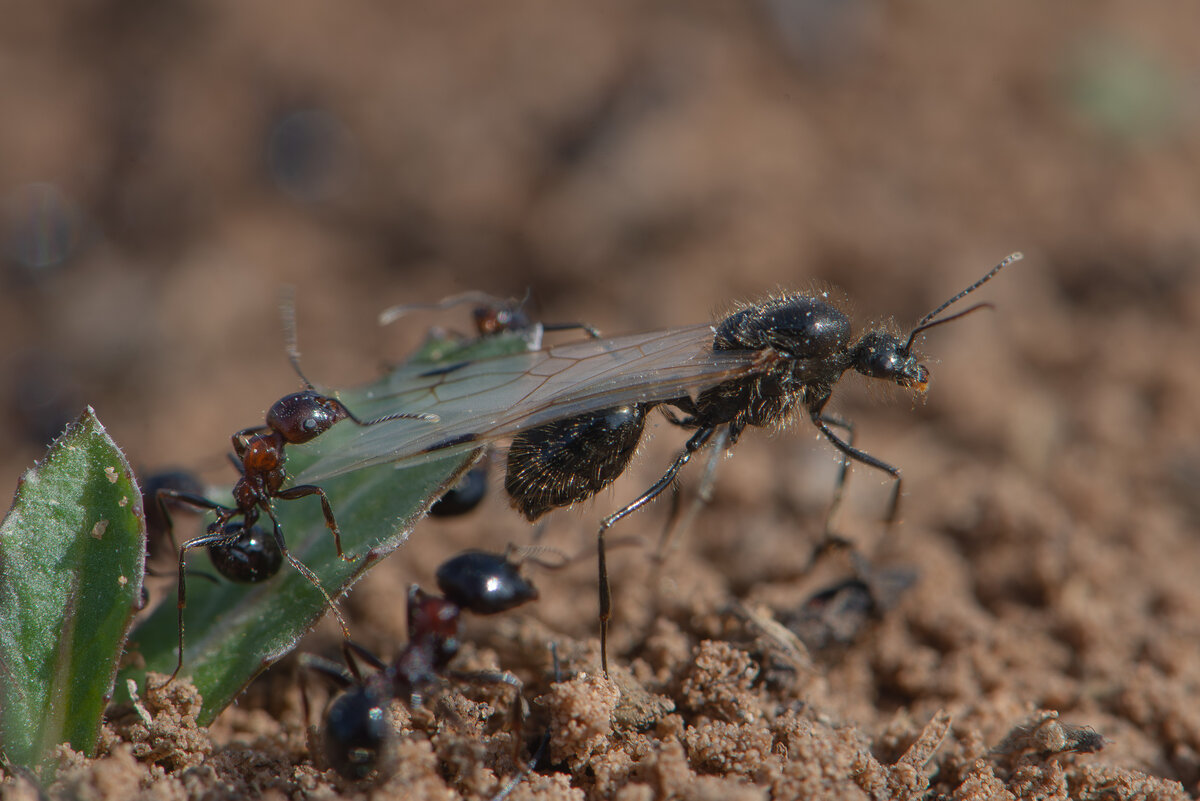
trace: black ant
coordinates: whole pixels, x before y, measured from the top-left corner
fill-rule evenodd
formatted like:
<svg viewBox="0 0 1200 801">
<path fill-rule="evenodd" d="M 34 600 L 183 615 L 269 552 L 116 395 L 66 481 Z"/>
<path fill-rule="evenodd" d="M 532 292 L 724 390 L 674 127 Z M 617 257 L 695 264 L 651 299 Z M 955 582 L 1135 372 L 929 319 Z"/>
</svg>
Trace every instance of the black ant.
<svg viewBox="0 0 1200 801">
<path fill-rule="evenodd" d="M 847 369 L 924 393 L 929 382 L 929 370 L 911 353 L 918 334 L 991 305 L 982 303 L 939 319 L 937 315 L 987 282 L 1007 265 L 1023 257 L 1014 252 L 978 280 L 925 315 L 903 339 L 882 328 L 872 329 L 853 340 L 848 316 L 822 298 L 796 293 L 733 312 L 714 327 L 713 351 L 757 351 L 772 356 L 774 364 L 758 374 L 717 384 L 693 399 L 687 396 L 667 402 L 688 416 L 670 419 L 679 426 L 696 430 L 665 474 L 637 499 L 602 519 L 598 535 L 602 666 L 607 676 L 607 629 L 612 612 L 604 543 L 606 529 L 666 491 L 690 457 L 716 437 L 716 454 L 733 446 L 746 426 L 777 426 L 801 406 L 815 427 L 843 454 L 842 469 L 827 520 L 839 502 L 849 461 L 856 461 L 890 474 L 894 482 L 885 522 L 889 527 L 897 517 L 901 488 L 901 470 L 853 446 L 854 423 L 824 412 L 835 385 Z M 832 427 L 847 431 L 847 441 L 838 437 Z"/>
<path fill-rule="evenodd" d="M 460 648 L 459 625 L 463 609 L 482 615 L 498 614 L 537 598 L 537 590 L 524 578 L 510 555 L 468 550 L 443 564 L 437 571 L 437 582 L 445 597 L 430 595 L 414 584 L 409 590 L 407 611 L 409 640 L 389 665 L 352 641 L 343 642 L 345 669 L 314 657 L 304 659 L 305 666 L 328 676 L 344 690 L 327 705 L 319 731 L 324 760 L 347 780 L 364 780 L 386 768 L 387 748 L 394 737 L 386 711 L 392 699 L 401 699 L 414 709 L 452 680 L 506 686 L 514 690 L 512 718 L 516 731 L 515 742 L 519 749 L 524 715 L 521 681 L 508 672 L 456 672 L 447 667 Z M 364 676 L 359 660 L 375 670 Z"/>
<path fill-rule="evenodd" d="M 364 428 L 390 420 L 411 419 L 435 421 L 438 416 L 430 414 L 395 413 L 372 419 L 360 419 L 336 398 L 317 392 L 300 367 L 290 303 L 283 306 L 289 361 L 306 388 L 277 400 L 267 412 L 265 425 L 243 429 L 231 437 L 234 452 L 229 458 L 240 475 L 232 490 L 234 506 L 225 506 L 195 492 L 165 487 L 156 490 L 157 506 L 168 534 L 174 542 L 168 506 L 183 505 L 216 513 L 204 534 L 184 541 L 178 551 L 178 603 L 179 659 L 167 683 L 173 680 L 182 668 L 184 640 L 184 609 L 186 605 L 186 553 L 206 546 L 215 569 L 230 580 L 241 583 L 258 583 L 276 574 L 285 559 L 318 590 L 337 619 L 346 639 L 350 637 L 347 625 L 315 573 L 290 553 L 272 504 L 275 499 L 290 500 L 316 495 L 320 501 L 325 522 L 333 536 L 337 555 L 345 561 L 353 561 L 343 551 L 340 531 L 324 489 L 310 483 L 283 488 L 288 478 L 285 468 L 285 446 L 310 442 L 344 419 Z M 270 537 L 256 524 L 264 512 L 274 529 Z"/>
</svg>

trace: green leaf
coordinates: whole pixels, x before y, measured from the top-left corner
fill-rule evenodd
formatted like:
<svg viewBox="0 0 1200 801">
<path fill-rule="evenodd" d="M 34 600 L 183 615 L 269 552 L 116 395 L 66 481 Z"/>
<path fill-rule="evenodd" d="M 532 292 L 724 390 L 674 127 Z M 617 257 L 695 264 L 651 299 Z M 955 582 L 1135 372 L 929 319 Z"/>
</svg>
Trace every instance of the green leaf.
<svg viewBox="0 0 1200 801">
<path fill-rule="evenodd" d="M 9 760 L 29 768 L 39 765 L 59 743 L 68 742 L 74 749 L 90 753 L 96 744 L 103 709 L 109 702 L 122 646 L 142 591 L 145 537 L 140 494 L 127 461 L 89 408 L 52 444 L 44 461 L 27 472 L 19 483 L 12 507 L 0 527 L 0 746 Z"/>
<path fill-rule="evenodd" d="M 204 699 L 199 722 L 207 725 L 260 672 L 286 654 L 328 610 L 323 597 L 305 577 L 286 563 L 275 577 L 256 585 L 240 585 L 221 579 L 216 583 L 194 574 L 212 571 L 202 551 L 189 552 L 183 675 L 189 675 Z M 343 548 L 352 561 L 339 559 L 316 497 L 276 501 L 275 508 L 290 552 L 318 576 L 330 597 L 337 599 L 374 564 L 400 546 L 431 505 L 479 458 L 478 452 L 444 458 L 399 471 L 388 464 L 343 475 L 323 484 L 342 534 Z M 176 666 L 178 642 L 176 593 L 172 593 L 134 632 L 130 647 L 141 651 L 145 667 L 126 671 L 122 677 L 144 678 L 145 669 L 169 674 Z M 434 364 L 520 352 L 526 348 L 525 339 L 511 335 L 461 344 L 439 340 L 430 343 L 410 361 Z M 319 456 L 357 433 L 353 424 L 343 421 L 309 445 L 287 447 L 288 473 L 296 475 Z M 386 378 L 375 385 L 338 394 L 351 410 L 370 392 L 386 385 Z"/>
</svg>

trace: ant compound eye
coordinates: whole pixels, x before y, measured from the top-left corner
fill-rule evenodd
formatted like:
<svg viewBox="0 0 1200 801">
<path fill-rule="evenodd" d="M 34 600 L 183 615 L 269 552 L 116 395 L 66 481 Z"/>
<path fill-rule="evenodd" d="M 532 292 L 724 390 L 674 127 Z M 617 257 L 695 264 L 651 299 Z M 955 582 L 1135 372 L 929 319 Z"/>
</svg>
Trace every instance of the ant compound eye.
<svg viewBox="0 0 1200 801">
<path fill-rule="evenodd" d="M 327 761 L 341 776 L 353 781 L 363 780 L 379 769 L 385 747 L 389 741 L 390 731 L 384 704 L 370 688 L 360 687 L 349 690 L 336 698 L 328 707 L 322 729 L 322 746 Z"/>
<path fill-rule="evenodd" d="M 289 395 L 279 400 L 272 406 L 267 415 L 267 425 L 282 436 L 288 444 L 302 444 L 310 441 L 347 416 L 345 409 L 337 401 L 312 391 L 308 390 Z"/>
</svg>

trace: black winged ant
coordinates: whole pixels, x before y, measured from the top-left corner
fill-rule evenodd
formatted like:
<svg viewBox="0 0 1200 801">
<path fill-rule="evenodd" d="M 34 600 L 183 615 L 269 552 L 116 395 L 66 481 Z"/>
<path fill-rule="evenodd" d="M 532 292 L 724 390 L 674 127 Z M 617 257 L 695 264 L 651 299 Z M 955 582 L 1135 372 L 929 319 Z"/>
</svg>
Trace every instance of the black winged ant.
<svg viewBox="0 0 1200 801">
<path fill-rule="evenodd" d="M 520 749 L 523 714 L 522 684 L 512 673 L 493 671 L 458 672 L 449 669 L 449 664 L 460 648 L 459 622 L 464 609 L 480 615 L 498 614 L 537 598 L 536 589 L 521 575 L 518 564 L 507 555 L 470 550 L 447 561 L 437 570 L 437 581 L 444 597 L 433 596 L 414 584 L 409 590 L 407 611 L 409 640 L 389 665 L 352 641 L 343 642 L 344 668 L 314 657 L 305 658 L 305 666 L 331 678 L 342 690 L 326 707 L 319 732 L 324 761 L 346 779 L 359 782 L 386 768 L 387 749 L 394 736 L 386 711 L 392 699 L 400 699 L 415 709 L 452 681 L 505 686 L 513 690 L 512 722 L 515 729 L 514 745 Z M 375 671 L 364 676 L 359 660 Z"/>
<path fill-rule="evenodd" d="M 893 486 L 885 521 L 896 520 L 901 490 L 901 470 L 854 446 L 853 424 L 825 411 L 835 385 L 848 370 L 923 394 L 929 382 L 929 370 L 912 351 L 918 335 L 987 306 L 986 302 L 940 318 L 941 313 L 979 288 L 1022 254 L 1015 253 L 925 316 L 904 336 L 880 326 L 855 337 L 848 317 L 823 294 L 790 293 L 741 308 L 717 322 L 645 334 L 570 343 L 523 354 L 467 362 L 431 370 L 399 370 L 390 377 L 388 390 L 372 395 L 373 408 L 381 413 L 393 408 L 437 412 L 442 422 L 423 430 L 399 422 L 360 432 L 357 439 L 323 455 L 301 477 L 317 480 L 389 461 L 405 466 L 452 453 L 474 450 L 511 437 L 505 485 L 515 506 L 531 521 L 553 508 L 590 498 L 625 471 L 641 438 L 646 412 L 661 407 L 675 425 L 695 431 L 662 477 L 636 499 L 602 519 L 598 533 L 602 662 L 607 673 L 607 631 L 612 609 L 605 556 L 605 531 L 673 486 L 679 471 L 702 449 L 712 446 L 713 456 L 700 495 L 707 494 L 719 454 L 733 447 L 747 427 L 776 427 L 803 413 L 842 456 L 842 470 L 827 521 L 840 500 L 842 482 L 850 461 L 865 464 L 892 476 Z"/>
<path fill-rule="evenodd" d="M 186 605 L 186 555 L 189 550 L 206 547 L 215 569 L 231 581 L 254 584 L 276 574 L 285 559 L 318 590 L 337 619 L 346 639 L 350 638 L 347 625 L 315 573 L 289 551 L 273 507 L 274 499 L 291 500 L 315 495 L 321 503 L 324 520 L 333 537 L 338 557 L 351 562 L 342 549 L 341 534 L 325 491 L 312 483 L 284 487 L 288 477 L 285 467 L 285 446 L 310 442 L 344 419 L 363 427 L 399 419 L 436 421 L 435 414 L 398 412 L 371 419 L 359 418 L 336 398 L 319 393 L 300 368 L 291 304 L 285 302 L 283 309 L 289 361 L 306 388 L 277 400 L 267 412 L 265 425 L 240 430 L 231 437 L 234 452 L 229 458 L 240 475 L 232 490 L 234 506 L 220 504 L 197 492 L 163 487 L 156 490 L 157 508 L 169 536 L 174 542 L 169 507 L 182 505 L 216 514 L 204 534 L 184 541 L 178 551 L 178 599 L 179 659 L 167 682 L 173 681 L 182 667 L 184 640 L 184 609 Z M 272 533 L 269 537 L 257 523 L 262 513 L 272 522 Z"/>
</svg>

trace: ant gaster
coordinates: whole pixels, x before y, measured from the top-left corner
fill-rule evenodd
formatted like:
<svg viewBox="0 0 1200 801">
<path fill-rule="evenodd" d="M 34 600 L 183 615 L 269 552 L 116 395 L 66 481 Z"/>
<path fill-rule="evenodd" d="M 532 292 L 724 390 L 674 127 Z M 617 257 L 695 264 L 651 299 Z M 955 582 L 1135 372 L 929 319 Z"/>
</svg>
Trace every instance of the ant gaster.
<svg viewBox="0 0 1200 801">
<path fill-rule="evenodd" d="M 347 640 L 350 634 L 345 622 L 317 575 L 289 552 L 272 504 L 275 499 L 291 500 L 315 495 L 319 498 L 325 522 L 332 534 L 338 556 L 347 562 L 353 560 L 343 552 L 341 534 L 326 494 L 319 486 L 307 484 L 284 488 L 288 476 L 285 469 L 285 446 L 310 442 L 344 419 L 364 427 L 399 419 L 437 420 L 436 415 L 397 413 L 369 420 L 360 419 L 336 398 L 317 392 L 300 368 L 292 305 L 286 301 L 282 305 L 289 361 L 306 388 L 277 400 L 267 412 L 265 425 L 243 429 L 233 435 L 231 461 L 240 475 L 232 490 L 234 506 L 225 506 L 197 493 L 165 488 L 157 490 L 158 505 L 166 520 L 168 533 L 172 530 L 167 505 L 182 504 L 216 513 L 204 534 L 185 541 L 178 550 L 178 604 L 179 657 L 168 683 L 178 675 L 183 663 L 184 633 L 183 611 L 186 604 L 186 552 L 206 546 L 217 572 L 238 583 L 251 583 L 265 580 L 278 572 L 284 558 L 318 590 L 336 617 Z M 268 537 L 256 524 L 263 512 L 272 523 L 272 536 Z"/>
<path fill-rule="evenodd" d="M 343 642 L 344 670 L 313 658 L 305 660 L 308 667 L 329 675 L 344 690 L 327 705 L 321 728 L 321 743 L 326 763 L 352 782 L 363 780 L 382 769 L 385 752 L 393 736 L 386 709 L 393 698 L 401 699 L 414 708 L 445 685 L 447 679 L 506 686 L 514 690 L 515 745 L 520 748 L 522 714 L 521 682 L 507 672 L 454 672 L 447 667 L 460 648 L 459 625 L 464 608 L 480 615 L 496 614 L 537 598 L 537 592 L 520 573 L 517 564 L 507 555 L 471 550 L 444 563 L 437 572 L 438 585 L 446 597 L 433 596 L 414 584 L 408 592 L 408 642 L 389 665 L 351 641 Z M 364 676 L 358 665 L 360 659 L 376 671 Z"/>
</svg>

